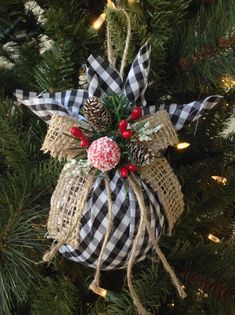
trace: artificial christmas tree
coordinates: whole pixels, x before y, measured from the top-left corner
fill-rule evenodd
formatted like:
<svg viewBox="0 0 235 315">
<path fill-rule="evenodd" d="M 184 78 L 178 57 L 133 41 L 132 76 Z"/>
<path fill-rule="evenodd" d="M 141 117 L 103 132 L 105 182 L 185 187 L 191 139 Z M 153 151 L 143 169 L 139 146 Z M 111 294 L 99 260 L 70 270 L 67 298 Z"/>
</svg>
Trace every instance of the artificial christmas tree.
<svg viewBox="0 0 235 315">
<path fill-rule="evenodd" d="M 224 86 L 224 78 L 230 78 L 234 75 L 234 39 L 233 29 L 235 17 L 233 1 L 180 1 L 173 3 L 157 0 L 151 0 L 135 2 L 119 1 L 116 5 L 126 9 L 118 11 L 109 6 L 103 14 L 105 2 L 83 1 L 39 1 L 41 19 L 20 1 L 6 1 L 0 4 L 1 23 L 3 36 L 1 54 L 5 58 L 0 75 L 3 92 L 1 97 L 0 152 L 1 182 L 0 201 L 2 210 L 0 251 L 1 263 L 1 310 L 3 314 L 46 314 L 50 308 L 60 314 L 135 314 L 136 310 L 125 288 L 125 275 L 120 271 L 101 273 L 101 283 L 108 292 L 99 292 L 107 298 L 98 298 L 87 290 L 92 272 L 78 264 L 69 262 L 58 256 L 50 267 L 33 264 L 40 261 L 42 253 L 48 246 L 44 237 L 50 196 L 56 184 L 62 165 L 38 153 L 46 132 L 44 125 L 36 120 L 29 112 L 17 105 L 12 97 L 15 88 L 38 91 L 35 97 L 45 90 L 50 93 L 78 87 L 80 71 L 88 56 L 96 51 L 103 56 L 106 48 L 112 61 L 118 65 L 126 40 L 126 29 L 131 25 L 131 37 L 126 61 L 130 63 L 141 45 L 151 34 L 152 60 L 150 82 L 146 95 L 148 104 L 158 104 L 159 108 L 166 108 L 173 113 L 175 109 L 174 101 L 180 104 L 215 94 L 224 95 L 225 99 L 209 112 L 204 111 L 203 119 L 180 132 L 180 139 L 191 144 L 189 148 L 181 151 L 174 149 L 166 150 L 165 156 L 174 168 L 181 182 L 185 196 L 186 210 L 181 220 L 177 225 L 171 238 L 165 237 L 161 239 L 160 245 L 180 279 L 184 283 L 187 296 L 183 301 L 179 300 L 160 264 L 152 260 L 152 256 L 135 266 L 134 285 L 142 303 L 152 314 L 234 314 L 234 250 L 233 233 L 234 211 L 234 134 L 224 137 L 221 133 L 233 112 L 233 91 Z M 92 23 L 102 13 L 110 23 L 110 33 L 115 47 L 105 47 L 105 26 L 96 32 L 91 28 Z M 51 40 L 49 50 L 42 41 L 42 34 Z M 25 16 L 25 21 L 35 21 L 20 25 L 15 22 Z M 14 55 L 9 51 L 9 35 Z M 11 66 L 6 68 L 6 61 L 10 61 Z M 25 35 L 18 40 L 24 28 Z M 125 12 L 131 17 L 127 22 Z M 68 101 L 66 110 L 71 108 Z M 76 97 L 71 89 L 70 95 Z M 195 108 L 200 104 L 195 101 Z M 36 2 L 30 4 L 35 7 Z M 229 87 L 233 85 L 231 79 Z"/>
</svg>

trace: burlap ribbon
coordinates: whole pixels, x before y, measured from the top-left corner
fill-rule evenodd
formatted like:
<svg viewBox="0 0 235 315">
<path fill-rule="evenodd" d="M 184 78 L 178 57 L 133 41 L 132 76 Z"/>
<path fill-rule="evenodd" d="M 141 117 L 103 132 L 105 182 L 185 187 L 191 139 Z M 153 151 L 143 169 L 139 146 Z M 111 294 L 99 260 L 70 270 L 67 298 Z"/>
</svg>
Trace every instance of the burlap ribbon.
<svg viewBox="0 0 235 315">
<path fill-rule="evenodd" d="M 67 172 L 63 169 L 54 192 L 51 199 L 51 207 L 47 226 L 48 228 L 48 238 L 53 238 L 57 243 L 52 245 L 51 249 L 44 255 L 43 260 L 47 262 L 50 262 L 58 251 L 60 247 L 67 243 L 76 248 L 79 246 L 79 239 L 80 223 L 87 200 L 87 198 L 93 184 L 96 170 L 92 169 L 86 176 L 69 176 Z"/>
<path fill-rule="evenodd" d="M 157 127 L 160 127 L 159 131 L 151 135 L 151 140 L 143 143 L 157 155 L 170 146 L 174 146 L 178 141 L 178 137 L 175 129 L 173 126 L 168 113 L 164 110 L 165 111 L 159 111 L 151 115 L 144 116 L 143 118 L 139 119 L 137 123 L 134 125 L 138 126 L 145 125 L 143 124 L 148 123 L 148 129 L 153 129 Z"/>
<path fill-rule="evenodd" d="M 52 157 L 60 159 L 65 158 L 72 159 L 76 157 L 83 158 L 84 154 L 82 156 L 79 144 L 76 138 L 72 137 L 70 132 L 70 128 L 79 126 L 83 131 L 84 135 L 88 136 L 90 128 L 88 124 L 83 121 L 79 121 L 69 116 L 60 116 L 53 113 L 51 120 L 50 126 L 49 128 L 43 144 L 41 150 L 45 153 L 49 152 Z"/>
<path fill-rule="evenodd" d="M 83 175 L 71 176 L 64 167 L 61 174 L 57 185 L 51 199 L 51 208 L 48 221 L 48 237 L 53 239 L 58 242 L 43 256 L 44 261 L 51 261 L 56 253 L 63 244 L 69 244 L 75 249 L 79 247 L 80 222 L 84 212 L 89 193 L 92 188 L 95 177 L 96 170 L 90 169 L 87 175 Z M 171 122 L 167 112 L 163 111 L 141 119 L 136 123 L 136 127 L 143 125 L 147 122 L 149 130 L 161 126 L 158 132 L 151 135 L 151 141 L 144 141 L 144 145 L 153 151 L 158 157 L 149 165 L 141 167 L 139 171 L 141 179 L 146 183 L 157 193 L 164 208 L 165 214 L 168 221 L 168 230 L 170 234 L 173 227 L 183 210 L 184 204 L 179 182 L 166 159 L 160 156 L 161 152 L 169 146 L 171 146 L 178 142 L 177 134 Z M 140 314 L 147 314 L 144 307 L 141 304 L 132 284 L 132 267 L 134 263 L 136 255 L 136 248 L 144 226 L 146 226 L 150 241 L 158 256 L 162 262 L 165 269 L 170 275 L 172 282 L 177 289 L 179 294 L 182 298 L 186 296 L 182 286 L 160 249 L 157 241 L 154 236 L 148 217 L 148 210 L 145 205 L 139 182 L 134 174 L 127 179 L 134 192 L 140 209 L 140 221 L 129 258 L 127 270 L 127 278 L 128 284 L 133 301 Z M 69 131 L 71 127 L 77 126 L 81 127 L 81 123 L 67 116 L 53 116 L 49 129 L 42 147 L 43 152 L 50 152 L 54 157 L 63 158 L 74 158 L 80 155 L 80 151 L 77 139 L 71 138 Z M 108 225 L 107 230 L 99 256 L 95 278 L 91 284 L 90 288 L 95 291 L 99 290 L 100 274 L 103 254 L 111 231 L 112 221 L 112 201 L 108 174 L 104 174 L 108 206 Z M 74 171 L 70 167 L 70 172 Z"/>
<path fill-rule="evenodd" d="M 69 232 L 74 221 L 81 209 L 81 198 L 77 199 L 77 196 L 83 196 L 88 181 L 91 175 L 74 177 L 68 175 L 64 169 L 60 176 L 58 183 L 51 200 L 51 209 L 48 222 L 48 232 L 50 237 L 60 242 Z M 162 157 L 156 159 L 149 165 L 140 168 L 140 175 L 144 182 L 148 183 L 151 187 L 158 195 L 160 200 L 163 205 L 168 223 L 168 232 L 170 234 L 176 222 L 182 213 L 184 206 L 183 197 L 179 182 L 166 159 Z M 73 138 L 69 135 L 70 128 L 74 126 L 82 126 L 86 125 L 67 116 L 61 116 L 53 115 L 42 149 L 45 152 L 50 152 L 52 156 L 60 158 L 73 158 L 80 155 L 77 139 Z M 157 155 L 169 146 L 175 145 L 178 141 L 176 132 L 166 111 L 162 111 L 140 119 L 137 124 L 143 125 L 146 121 L 150 123 L 149 128 L 151 129 L 160 125 L 162 126 L 158 133 L 155 133 L 151 136 L 152 140 L 143 143 Z M 78 245 L 78 228 L 77 226 L 66 240 L 76 248 Z M 84 202 L 82 204 L 84 208 Z"/>
</svg>

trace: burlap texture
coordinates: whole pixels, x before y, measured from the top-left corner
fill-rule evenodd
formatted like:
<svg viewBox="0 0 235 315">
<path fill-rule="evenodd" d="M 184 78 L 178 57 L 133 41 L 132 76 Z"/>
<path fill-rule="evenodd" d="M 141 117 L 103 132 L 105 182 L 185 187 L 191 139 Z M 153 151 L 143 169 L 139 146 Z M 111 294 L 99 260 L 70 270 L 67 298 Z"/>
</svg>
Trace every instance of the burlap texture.
<svg viewBox="0 0 235 315">
<path fill-rule="evenodd" d="M 150 185 L 153 190 L 157 192 L 160 200 L 163 205 L 164 209 L 168 222 L 168 231 L 170 235 L 174 226 L 174 225 L 183 212 L 184 206 L 183 195 L 181 191 L 181 187 L 179 182 L 176 176 L 173 172 L 171 167 L 166 159 L 162 157 L 157 159 L 149 165 L 144 166 L 140 170 L 140 175 L 143 180 Z"/>
<path fill-rule="evenodd" d="M 78 239 L 80 227 L 80 220 L 82 216 L 87 199 L 89 193 L 93 183 L 95 175 L 95 171 L 91 170 L 87 175 L 73 176 L 70 175 L 64 167 L 61 173 L 55 190 L 53 193 L 51 200 L 51 207 L 47 226 L 48 228 L 48 238 L 52 238 L 59 242 L 60 241 L 66 239 L 66 242 L 75 248 L 78 248 L 79 239 Z"/>
<path fill-rule="evenodd" d="M 158 132 L 151 135 L 152 140 L 143 142 L 146 146 L 152 150 L 156 154 L 165 149 L 169 146 L 174 146 L 177 142 L 178 144 L 178 137 L 175 129 L 170 119 L 169 114 L 165 111 L 159 111 L 152 115 L 145 116 L 136 123 L 140 126 L 147 122 L 151 123 L 150 124 L 148 128 L 148 129 L 152 129 L 158 126 L 162 125 L 161 129 Z"/>
<path fill-rule="evenodd" d="M 62 158 L 69 158 L 73 159 L 79 155 L 80 158 L 84 157 L 84 155 L 79 147 L 79 139 L 73 138 L 70 132 L 70 127 L 84 127 L 89 128 L 87 124 L 83 122 L 77 120 L 69 116 L 61 116 L 53 114 L 51 120 L 50 125 L 48 131 L 41 149 L 44 153 L 49 152 L 52 157 L 61 159 Z M 83 135 L 88 135 L 85 131 Z"/>
</svg>

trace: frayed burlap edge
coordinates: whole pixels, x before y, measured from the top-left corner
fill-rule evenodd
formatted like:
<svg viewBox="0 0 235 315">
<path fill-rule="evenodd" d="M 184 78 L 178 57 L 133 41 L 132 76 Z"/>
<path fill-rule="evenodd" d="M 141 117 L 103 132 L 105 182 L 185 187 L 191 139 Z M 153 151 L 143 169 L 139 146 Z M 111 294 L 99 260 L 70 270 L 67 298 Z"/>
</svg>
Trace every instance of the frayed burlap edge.
<svg viewBox="0 0 235 315">
<path fill-rule="evenodd" d="M 140 175 L 143 180 L 150 185 L 151 188 L 157 193 L 162 204 L 168 221 L 168 231 L 170 235 L 174 226 L 174 225 L 181 215 L 184 209 L 183 195 L 181 191 L 181 186 L 176 176 L 173 172 L 168 162 L 165 158 L 158 158 L 153 162 L 149 165 L 140 168 Z"/>
<path fill-rule="evenodd" d="M 79 140 L 73 137 L 70 132 L 70 127 L 77 127 L 89 129 L 89 126 L 84 122 L 79 121 L 69 116 L 61 116 L 53 114 L 51 120 L 49 128 L 43 144 L 41 149 L 44 153 L 49 152 L 52 157 L 61 159 L 62 158 L 68 158 L 72 159 L 78 156 L 81 158 L 85 156 L 84 151 L 79 145 Z M 89 134 L 85 131 L 84 131 L 84 136 Z"/>
<path fill-rule="evenodd" d="M 160 127 L 159 131 L 150 135 L 151 139 L 150 141 L 146 141 L 142 142 L 144 144 L 156 154 L 163 150 L 164 150 L 169 146 L 174 146 L 177 142 L 178 144 L 178 137 L 175 129 L 170 119 L 170 118 L 169 114 L 165 111 L 159 111 L 152 115 L 145 116 L 136 123 L 139 127 L 148 122 L 149 123 L 148 130 L 153 129 L 159 126 L 161 126 Z"/>
<path fill-rule="evenodd" d="M 80 222 L 83 215 L 88 196 L 93 184 L 95 178 L 96 170 L 92 169 L 86 176 L 81 175 L 79 176 L 72 176 L 68 175 L 65 169 L 63 169 L 56 187 L 51 199 L 51 207 L 47 226 L 48 228 L 48 238 L 53 238 L 57 243 L 56 245 L 52 245 L 51 249 L 44 255 L 43 260 L 49 262 L 53 259 L 60 247 L 67 243 L 71 245 L 75 250 L 79 245 Z"/>
</svg>

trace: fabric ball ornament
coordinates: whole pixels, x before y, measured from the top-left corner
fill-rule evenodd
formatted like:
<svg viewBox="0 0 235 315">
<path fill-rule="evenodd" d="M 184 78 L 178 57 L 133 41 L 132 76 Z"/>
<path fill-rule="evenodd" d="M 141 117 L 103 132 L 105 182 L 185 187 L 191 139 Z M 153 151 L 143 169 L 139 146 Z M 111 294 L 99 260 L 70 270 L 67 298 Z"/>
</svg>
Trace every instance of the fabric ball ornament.
<svg viewBox="0 0 235 315">
<path fill-rule="evenodd" d="M 102 171 L 108 171 L 114 168 L 119 163 L 121 155 L 121 153 L 120 149 L 116 143 L 116 142 L 111 139 L 107 137 L 103 137 L 99 139 L 94 141 L 93 141 L 87 152 L 88 156 L 88 162 L 93 166 L 98 169 Z"/>
<path fill-rule="evenodd" d="M 109 173 L 110 188 L 112 197 L 112 232 L 104 251 L 103 256 L 101 269 L 106 270 L 122 269 L 127 267 L 129 260 L 129 256 L 136 238 L 136 232 L 140 219 L 140 211 L 133 188 L 121 175 L 119 170 L 113 169 Z M 64 257 L 73 261 L 81 263 L 92 268 L 97 268 L 101 248 L 107 231 L 108 223 L 108 197 L 105 185 L 105 177 L 101 173 L 94 181 L 86 203 L 81 221 L 79 236 L 79 246 L 74 246 L 69 242 L 60 248 L 60 252 Z M 157 193 L 153 191 L 150 186 L 141 182 L 141 188 L 146 206 L 149 210 L 149 214 L 152 230 L 157 240 L 164 230 L 165 224 L 164 210 Z M 66 195 L 71 205 L 74 198 L 74 207 L 69 208 L 74 210 L 77 205 L 81 192 L 79 191 L 81 179 L 80 177 L 71 178 L 63 175 L 67 171 L 63 170 L 55 194 L 59 192 L 62 196 Z M 151 244 L 145 227 L 138 242 L 136 252 L 136 261 L 142 261 L 151 250 Z M 68 190 L 71 191 L 78 190 L 73 196 L 68 195 Z M 62 221 L 63 208 L 62 203 L 59 209 Z M 52 197 L 54 207 L 54 201 Z"/>
<path fill-rule="evenodd" d="M 129 173 L 127 177 L 122 177 L 117 166 L 121 157 L 121 152 L 116 142 L 106 136 L 92 142 L 89 148 L 84 148 L 84 154 L 91 166 L 95 167 L 80 173 L 80 166 L 84 164 L 84 160 L 75 160 L 75 164 L 65 165 L 51 199 L 51 208 L 48 221 L 48 238 L 56 240 L 49 251 L 44 255 L 43 260 L 49 262 L 53 259 L 58 250 L 67 258 L 96 269 L 96 275 L 90 287 L 94 292 L 99 286 L 99 279 L 100 269 L 110 270 L 115 269 L 127 268 L 127 282 L 139 314 L 147 314 L 137 297 L 133 292 L 133 286 L 131 282 L 131 271 L 134 263 L 143 259 L 150 253 L 157 254 L 181 297 L 186 297 L 182 286 L 158 245 L 158 240 L 163 233 L 171 232 L 175 224 L 182 213 L 184 206 L 183 197 L 179 183 L 168 162 L 162 154 L 168 146 L 172 146 L 178 143 L 176 131 L 200 117 L 204 112 L 212 108 L 223 98 L 217 95 L 208 97 L 201 103 L 196 101 L 182 105 L 173 104 L 147 105 L 144 94 L 148 84 L 148 76 L 150 68 L 150 43 L 146 42 L 141 48 L 132 65 L 125 81 L 122 76 L 101 57 L 89 56 L 88 61 L 88 90 L 72 90 L 50 94 L 46 93 L 33 97 L 36 93 L 17 91 L 16 95 L 19 101 L 27 106 L 50 125 L 42 148 L 43 152 L 49 152 L 53 157 L 64 158 L 77 158 L 82 148 L 78 152 L 71 150 L 79 146 L 77 139 L 70 136 L 69 128 L 76 126 L 83 127 L 88 131 L 88 140 L 90 130 L 89 126 L 102 116 L 105 127 L 108 121 L 103 115 L 96 116 L 91 105 L 88 112 L 93 116 L 88 122 L 84 122 L 82 114 L 79 110 L 85 104 L 88 97 L 93 96 L 102 99 L 105 95 L 124 96 L 130 104 L 136 104 L 137 100 L 140 106 L 133 109 L 130 120 L 136 120 L 137 128 L 132 130 L 127 130 L 127 121 L 120 123 L 120 118 L 126 118 L 121 113 L 117 119 L 120 139 L 126 144 L 126 149 L 132 164 L 126 164 L 129 160 L 123 162 Z M 158 132 L 151 134 L 151 141 L 136 141 L 135 135 L 144 123 L 150 124 L 150 130 L 162 125 Z M 103 170 L 104 174 L 97 174 L 96 169 Z M 96 108 L 100 114 L 101 102 Z"/>
</svg>

